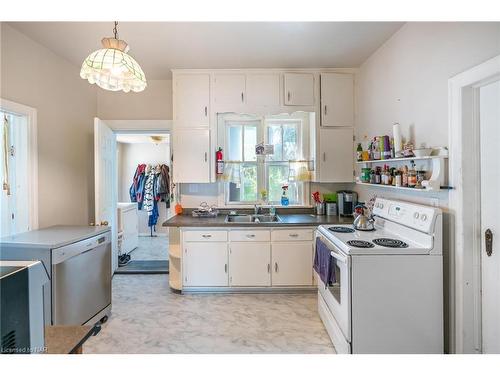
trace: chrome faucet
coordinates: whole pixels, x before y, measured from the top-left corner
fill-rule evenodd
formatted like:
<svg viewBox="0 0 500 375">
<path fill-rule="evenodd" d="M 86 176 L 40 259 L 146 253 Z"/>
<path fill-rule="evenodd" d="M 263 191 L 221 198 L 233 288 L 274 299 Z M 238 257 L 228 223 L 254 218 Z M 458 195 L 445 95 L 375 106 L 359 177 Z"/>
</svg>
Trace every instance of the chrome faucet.
<svg viewBox="0 0 500 375">
<path fill-rule="evenodd" d="M 255 204 L 254 207 L 254 214 L 257 215 L 258 215 L 261 209 L 261 207 L 257 204 Z"/>
</svg>

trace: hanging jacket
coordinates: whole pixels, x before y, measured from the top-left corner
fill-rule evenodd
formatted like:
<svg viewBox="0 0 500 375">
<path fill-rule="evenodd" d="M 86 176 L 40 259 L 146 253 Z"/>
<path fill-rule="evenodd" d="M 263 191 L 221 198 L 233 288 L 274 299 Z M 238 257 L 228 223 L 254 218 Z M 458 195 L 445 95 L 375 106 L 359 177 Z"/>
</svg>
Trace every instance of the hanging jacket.
<svg viewBox="0 0 500 375">
<path fill-rule="evenodd" d="M 144 191 L 143 207 L 150 216 L 156 200 L 155 197 L 155 190 L 156 192 L 155 183 L 155 176 L 154 169 L 148 167 L 146 173 L 146 177 Z"/>
<path fill-rule="evenodd" d="M 138 202 L 138 210 L 142 209 L 146 176 L 145 175 L 146 168 L 146 164 L 139 164 L 134 175 L 132 184 L 129 190 L 129 194 L 130 196 L 131 202 Z"/>
<path fill-rule="evenodd" d="M 160 167 L 160 172 L 158 176 L 158 181 L 157 185 L 158 187 L 157 191 L 161 201 L 166 203 L 168 209 L 170 206 L 170 182 L 169 167 L 163 163 Z"/>
</svg>

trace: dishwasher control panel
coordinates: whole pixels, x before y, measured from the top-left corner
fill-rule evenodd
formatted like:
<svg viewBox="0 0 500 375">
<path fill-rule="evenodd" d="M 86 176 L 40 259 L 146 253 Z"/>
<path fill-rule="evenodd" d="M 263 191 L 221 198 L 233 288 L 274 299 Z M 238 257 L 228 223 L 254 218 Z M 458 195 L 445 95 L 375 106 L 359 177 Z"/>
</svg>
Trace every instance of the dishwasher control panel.
<svg viewBox="0 0 500 375">
<path fill-rule="evenodd" d="M 111 242 L 111 235 L 109 232 L 103 234 L 80 241 L 69 245 L 54 249 L 53 248 L 52 255 L 52 263 L 57 264 L 62 262 L 75 256 L 83 253 L 93 249 L 99 246 L 105 245 Z"/>
</svg>

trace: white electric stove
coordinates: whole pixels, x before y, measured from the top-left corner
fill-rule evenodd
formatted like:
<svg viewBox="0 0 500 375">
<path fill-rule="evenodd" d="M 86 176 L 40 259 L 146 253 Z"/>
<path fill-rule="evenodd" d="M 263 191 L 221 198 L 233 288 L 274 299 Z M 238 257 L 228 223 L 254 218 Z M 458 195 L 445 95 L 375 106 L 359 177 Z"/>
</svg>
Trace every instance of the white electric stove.
<svg viewBox="0 0 500 375">
<path fill-rule="evenodd" d="M 316 241 L 320 241 L 329 248 L 331 255 L 331 266 L 336 280 L 325 285 L 317 275 L 319 313 L 337 351 L 341 353 L 443 353 L 443 295 L 442 262 L 442 213 L 438 208 L 378 198 L 373 209 L 375 224 L 373 231 L 355 231 L 351 225 L 323 225 L 318 228 Z"/>
</svg>

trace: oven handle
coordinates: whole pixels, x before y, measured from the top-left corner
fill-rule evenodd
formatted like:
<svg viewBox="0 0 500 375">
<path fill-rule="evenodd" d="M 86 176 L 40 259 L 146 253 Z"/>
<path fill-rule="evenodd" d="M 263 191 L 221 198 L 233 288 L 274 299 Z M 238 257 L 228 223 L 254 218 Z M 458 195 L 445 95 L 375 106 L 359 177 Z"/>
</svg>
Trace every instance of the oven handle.
<svg viewBox="0 0 500 375">
<path fill-rule="evenodd" d="M 347 260 L 346 261 L 346 257 L 344 257 L 332 251 L 331 251 L 330 255 L 337 260 L 345 264 Z"/>
<path fill-rule="evenodd" d="M 343 255 L 331 250 L 331 256 L 337 260 L 345 264 L 347 264 L 347 256 Z M 317 233 L 317 237 L 318 237 L 331 249 L 331 246 L 328 246 L 329 241 L 320 233 Z"/>
</svg>

